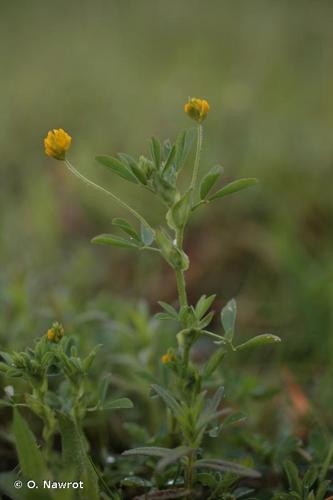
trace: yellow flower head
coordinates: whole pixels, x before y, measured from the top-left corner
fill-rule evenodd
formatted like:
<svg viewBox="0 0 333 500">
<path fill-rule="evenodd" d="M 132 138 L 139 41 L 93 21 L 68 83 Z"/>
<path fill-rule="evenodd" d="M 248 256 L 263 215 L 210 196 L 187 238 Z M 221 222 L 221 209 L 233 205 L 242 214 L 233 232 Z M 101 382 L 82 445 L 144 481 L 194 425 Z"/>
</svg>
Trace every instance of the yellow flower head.
<svg viewBox="0 0 333 500">
<path fill-rule="evenodd" d="M 66 132 L 62 129 L 54 129 L 53 131 L 49 131 L 46 138 L 44 140 L 45 153 L 49 156 L 54 158 L 58 160 L 65 160 L 66 151 L 70 148 L 72 140 L 71 136 Z"/>
<path fill-rule="evenodd" d="M 168 364 L 176 360 L 176 357 L 174 353 L 170 351 L 166 352 L 161 358 L 161 362 L 164 364 Z"/>
<path fill-rule="evenodd" d="M 47 337 L 50 342 L 58 343 L 64 335 L 64 329 L 62 325 L 60 323 L 56 322 L 55 322 L 50 329 L 48 329 L 47 333 Z"/>
<path fill-rule="evenodd" d="M 210 108 L 208 103 L 206 100 L 197 98 L 190 98 L 188 102 L 184 106 L 184 110 L 187 115 L 191 118 L 199 123 L 201 123 L 206 117 L 208 113 Z"/>
</svg>

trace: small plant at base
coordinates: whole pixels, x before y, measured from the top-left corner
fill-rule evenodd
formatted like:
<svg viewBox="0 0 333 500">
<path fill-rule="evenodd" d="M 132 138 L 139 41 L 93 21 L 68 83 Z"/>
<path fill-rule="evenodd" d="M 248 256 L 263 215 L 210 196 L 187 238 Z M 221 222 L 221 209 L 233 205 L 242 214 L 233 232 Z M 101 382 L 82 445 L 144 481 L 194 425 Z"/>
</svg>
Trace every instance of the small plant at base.
<svg viewBox="0 0 333 500">
<path fill-rule="evenodd" d="M 69 468 L 63 472 L 72 474 L 69 479 L 81 479 L 88 484 L 82 498 L 98 499 L 98 478 L 87 454 L 87 443 L 83 430 L 84 419 L 88 413 L 98 411 L 131 408 L 133 403 L 127 398 L 107 399 L 109 378 L 103 379 L 98 390 L 92 390 L 91 369 L 100 346 L 98 344 L 84 359 L 78 355 L 77 343 L 74 337 L 66 336 L 63 326 L 56 321 L 41 338 L 37 339 L 33 348 L 28 348 L 23 352 L 0 352 L 0 373 L 8 378 L 20 379 L 27 383 L 28 388 L 25 392 L 25 401 L 22 402 L 20 391 L 16 393 L 13 387 L 0 402 L 0 406 L 13 407 L 13 432 L 22 474 L 27 479 L 35 479 L 37 484 L 50 477 L 55 477 L 59 472 L 59 457 L 53 448 L 55 434 L 60 432 L 62 443 L 62 460 Z M 19 411 L 19 407 L 29 408 L 43 423 L 43 446 L 39 449 L 27 423 Z"/>
<path fill-rule="evenodd" d="M 178 308 L 160 301 L 163 311 L 156 316 L 160 319 L 176 321 L 180 327 L 177 336 L 177 352 L 171 348 L 161 357 L 161 362 L 170 373 L 172 381 L 168 389 L 157 384 L 152 384 L 152 390 L 166 405 L 172 432 L 178 436 L 179 444 L 176 448 L 144 447 L 125 451 L 124 456 L 158 457 L 156 472 L 161 473 L 176 463 L 183 472 L 182 495 L 192 499 L 195 492 L 194 485 L 206 485 L 207 475 L 200 471 L 226 472 L 236 477 L 259 478 L 260 473 L 247 465 L 219 459 L 202 458 L 200 448 L 205 434 L 216 437 L 226 425 L 228 419 L 232 424 L 244 416 L 228 415 L 228 410 L 219 408 L 225 391 L 219 386 L 213 396 L 207 395 L 206 384 L 227 354 L 266 344 L 276 343 L 281 340 L 275 335 L 263 334 L 237 345 L 234 340 L 237 309 L 235 299 L 230 300 L 221 311 L 221 318 L 224 334 L 218 334 L 208 329 L 214 314 L 211 308 L 216 295 L 202 296 L 194 306 L 188 303 L 185 274 L 191 264 L 183 246 L 185 229 L 194 212 L 203 206 L 256 184 L 257 179 L 249 178 L 236 180 L 212 192 L 223 171 L 221 165 L 214 166 L 198 181 L 203 135 L 203 122 L 207 118 L 210 107 L 205 99 L 191 98 L 184 106 L 185 113 L 196 122 L 196 126 L 181 133 L 173 145 L 168 139 L 162 144 L 156 137 L 150 140 L 150 158 L 140 156 L 138 161 L 126 154 L 119 153 L 118 158 L 104 155 L 97 156 L 96 160 L 111 171 L 126 180 L 154 193 L 166 206 L 164 227 L 152 228 L 144 217 L 113 193 L 84 177 L 67 159 L 65 147 L 57 143 L 55 130 L 51 146 L 45 153 L 65 162 L 69 171 L 89 185 L 105 193 L 133 215 L 141 223 L 138 230 L 128 220 L 116 218 L 112 224 L 126 234 L 128 238 L 112 234 L 102 234 L 93 238 L 92 243 L 154 252 L 162 257 L 174 271 L 178 292 Z M 218 347 L 203 369 L 191 361 L 191 349 L 202 336 L 209 337 Z M 188 187 L 182 193 L 178 186 L 178 177 L 188 158 L 194 144 L 196 144 L 192 176 Z M 217 490 L 216 484 L 211 492 Z M 222 424 L 216 424 L 223 418 Z"/>
</svg>

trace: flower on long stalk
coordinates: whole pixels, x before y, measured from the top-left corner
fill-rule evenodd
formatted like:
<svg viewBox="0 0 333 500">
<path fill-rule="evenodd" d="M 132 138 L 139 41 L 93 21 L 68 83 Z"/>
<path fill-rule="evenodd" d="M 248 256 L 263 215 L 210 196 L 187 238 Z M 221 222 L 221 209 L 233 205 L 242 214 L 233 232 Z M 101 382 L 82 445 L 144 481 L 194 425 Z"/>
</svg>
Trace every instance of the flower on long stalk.
<svg viewBox="0 0 333 500">
<path fill-rule="evenodd" d="M 66 153 L 70 147 L 72 142 L 72 137 L 64 130 L 61 128 L 59 129 L 54 129 L 49 131 L 44 141 L 45 153 L 49 156 L 61 161 L 65 160 Z"/>
<path fill-rule="evenodd" d="M 198 98 L 190 98 L 188 102 L 184 105 L 184 110 L 187 115 L 194 120 L 199 123 L 200 123 L 206 118 L 209 111 L 210 107 L 207 100 Z"/>
</svg>

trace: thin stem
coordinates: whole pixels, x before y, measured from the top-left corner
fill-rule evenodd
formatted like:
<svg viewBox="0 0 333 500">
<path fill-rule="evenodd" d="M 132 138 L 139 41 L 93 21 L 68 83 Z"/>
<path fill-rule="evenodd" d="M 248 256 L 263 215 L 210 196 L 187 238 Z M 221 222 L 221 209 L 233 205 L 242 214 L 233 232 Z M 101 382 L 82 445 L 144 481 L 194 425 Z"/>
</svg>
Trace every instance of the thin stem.
<svg viewBox="0 0 333 500">
<path fill-rule="evenodd" d="M 157 248 L 153 247 L 143 246 L 144 247 L 139 247 L 139 250 L 146 250 L 154 252 L 161 253 L 161 250 Z"/>
<path fill-rule="evenodd" d="M 188 458 L 188 461 L 186 475 L 186 487 L 191 493 L 192 488 L 193 478 L 193 465 L 195 461 L 195 451 L 191 452 Z M 190 500 L 191 496 L 189 496 L 188 499 Z"/>
<path fill-rule="evenodd" d="M 179 299 L 180 306 L 186 306 L 188 305 L 185 279 L 183 270 L 175 269 L 177 284 Z M 184 228 L 179 228 L 176 232 L 176 245 L 179 250 L 182 250 L 183 244 L 183 242 Z"/>
<path fill-rule="evenodd" d="M 190 186 L 193 190 L 195 189 L 197 180 L 201 153 L 203 137 L 203 129 L 201 124 L 198 124 L 197 129 L 197 143 L 196 152 L 193 171 L 192 178 Z"/>
<path fill-rule="evenodd" d="M 177 284 L 179 300 L 179 303 L 181 307 L 189 305 L 188 304 L 187 297 L 185 280 L 183 271 L 177 269 L 175 270 L 176 276 Z"/>
<path fill-rule="evenodd" d="M 128 205 L 111 192 L 101 186 L 90 180 L 83 175 L 66 159 L 64 162 L 67 167 L 70 171 L 73 174 L 80 179 L 85 183 L 90 186 L 108 195 L 115 201 L 128 211 L 144 225 L 153 231 L 152 227 L 148 223 L 143 216 L 142 216 L 135 210 Z"/>
</svg>

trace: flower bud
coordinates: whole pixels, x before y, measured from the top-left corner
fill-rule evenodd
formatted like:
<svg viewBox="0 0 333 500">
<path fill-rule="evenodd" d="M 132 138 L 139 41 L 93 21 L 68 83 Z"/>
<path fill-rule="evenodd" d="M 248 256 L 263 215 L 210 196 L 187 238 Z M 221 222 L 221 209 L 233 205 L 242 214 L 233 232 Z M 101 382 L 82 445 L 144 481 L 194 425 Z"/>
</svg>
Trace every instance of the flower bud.
<svg viewBox="0 0 333 500">
<path fill-rule="evenodd" d="M 64 329 L 62 325 L 60 323 L 56 322 L 52 324 L 52 326 L 47 332 L 47 337 L 50 342 L 58 343 L 64 335 Z"/>
<path fill-rule="evenodd" d="M 172 350 L 168 350 L 161 358 L 161 362 L 164 364 L 168 364 L 172 362 L 176 361 L 176 357 L 173 351 Z"/>
<path fill-rule="evenodd" d="M 45 153 L 49 156 L 61 161 L 65 159 L 66 151 L 70 148 L 72 140 L 71 136 L 66 132 L 62 129 L 54 129 L 53 131 L 49 131 L 46 138 L 44 140 Z"/>
<path fill-rule="evenodd" d="M 191 118 L 199 123 L 201 123 L 206 117 L 210 108 L 208 103 L 206 100 L 197 98 L 190 98 L 188 102 L 188 103 L 185 104 L 184 109 L 185 113 Z"/>
<path fill-rule="evenodd" d="M 153 172 L 154 168 L 153 162 L 149 160 L 145 157 L 144 156 L 140 156 L 139 161 L 139 167 L 143 172 L 147 179 L 149 179 L 151 176 Z"/>
</svg>

